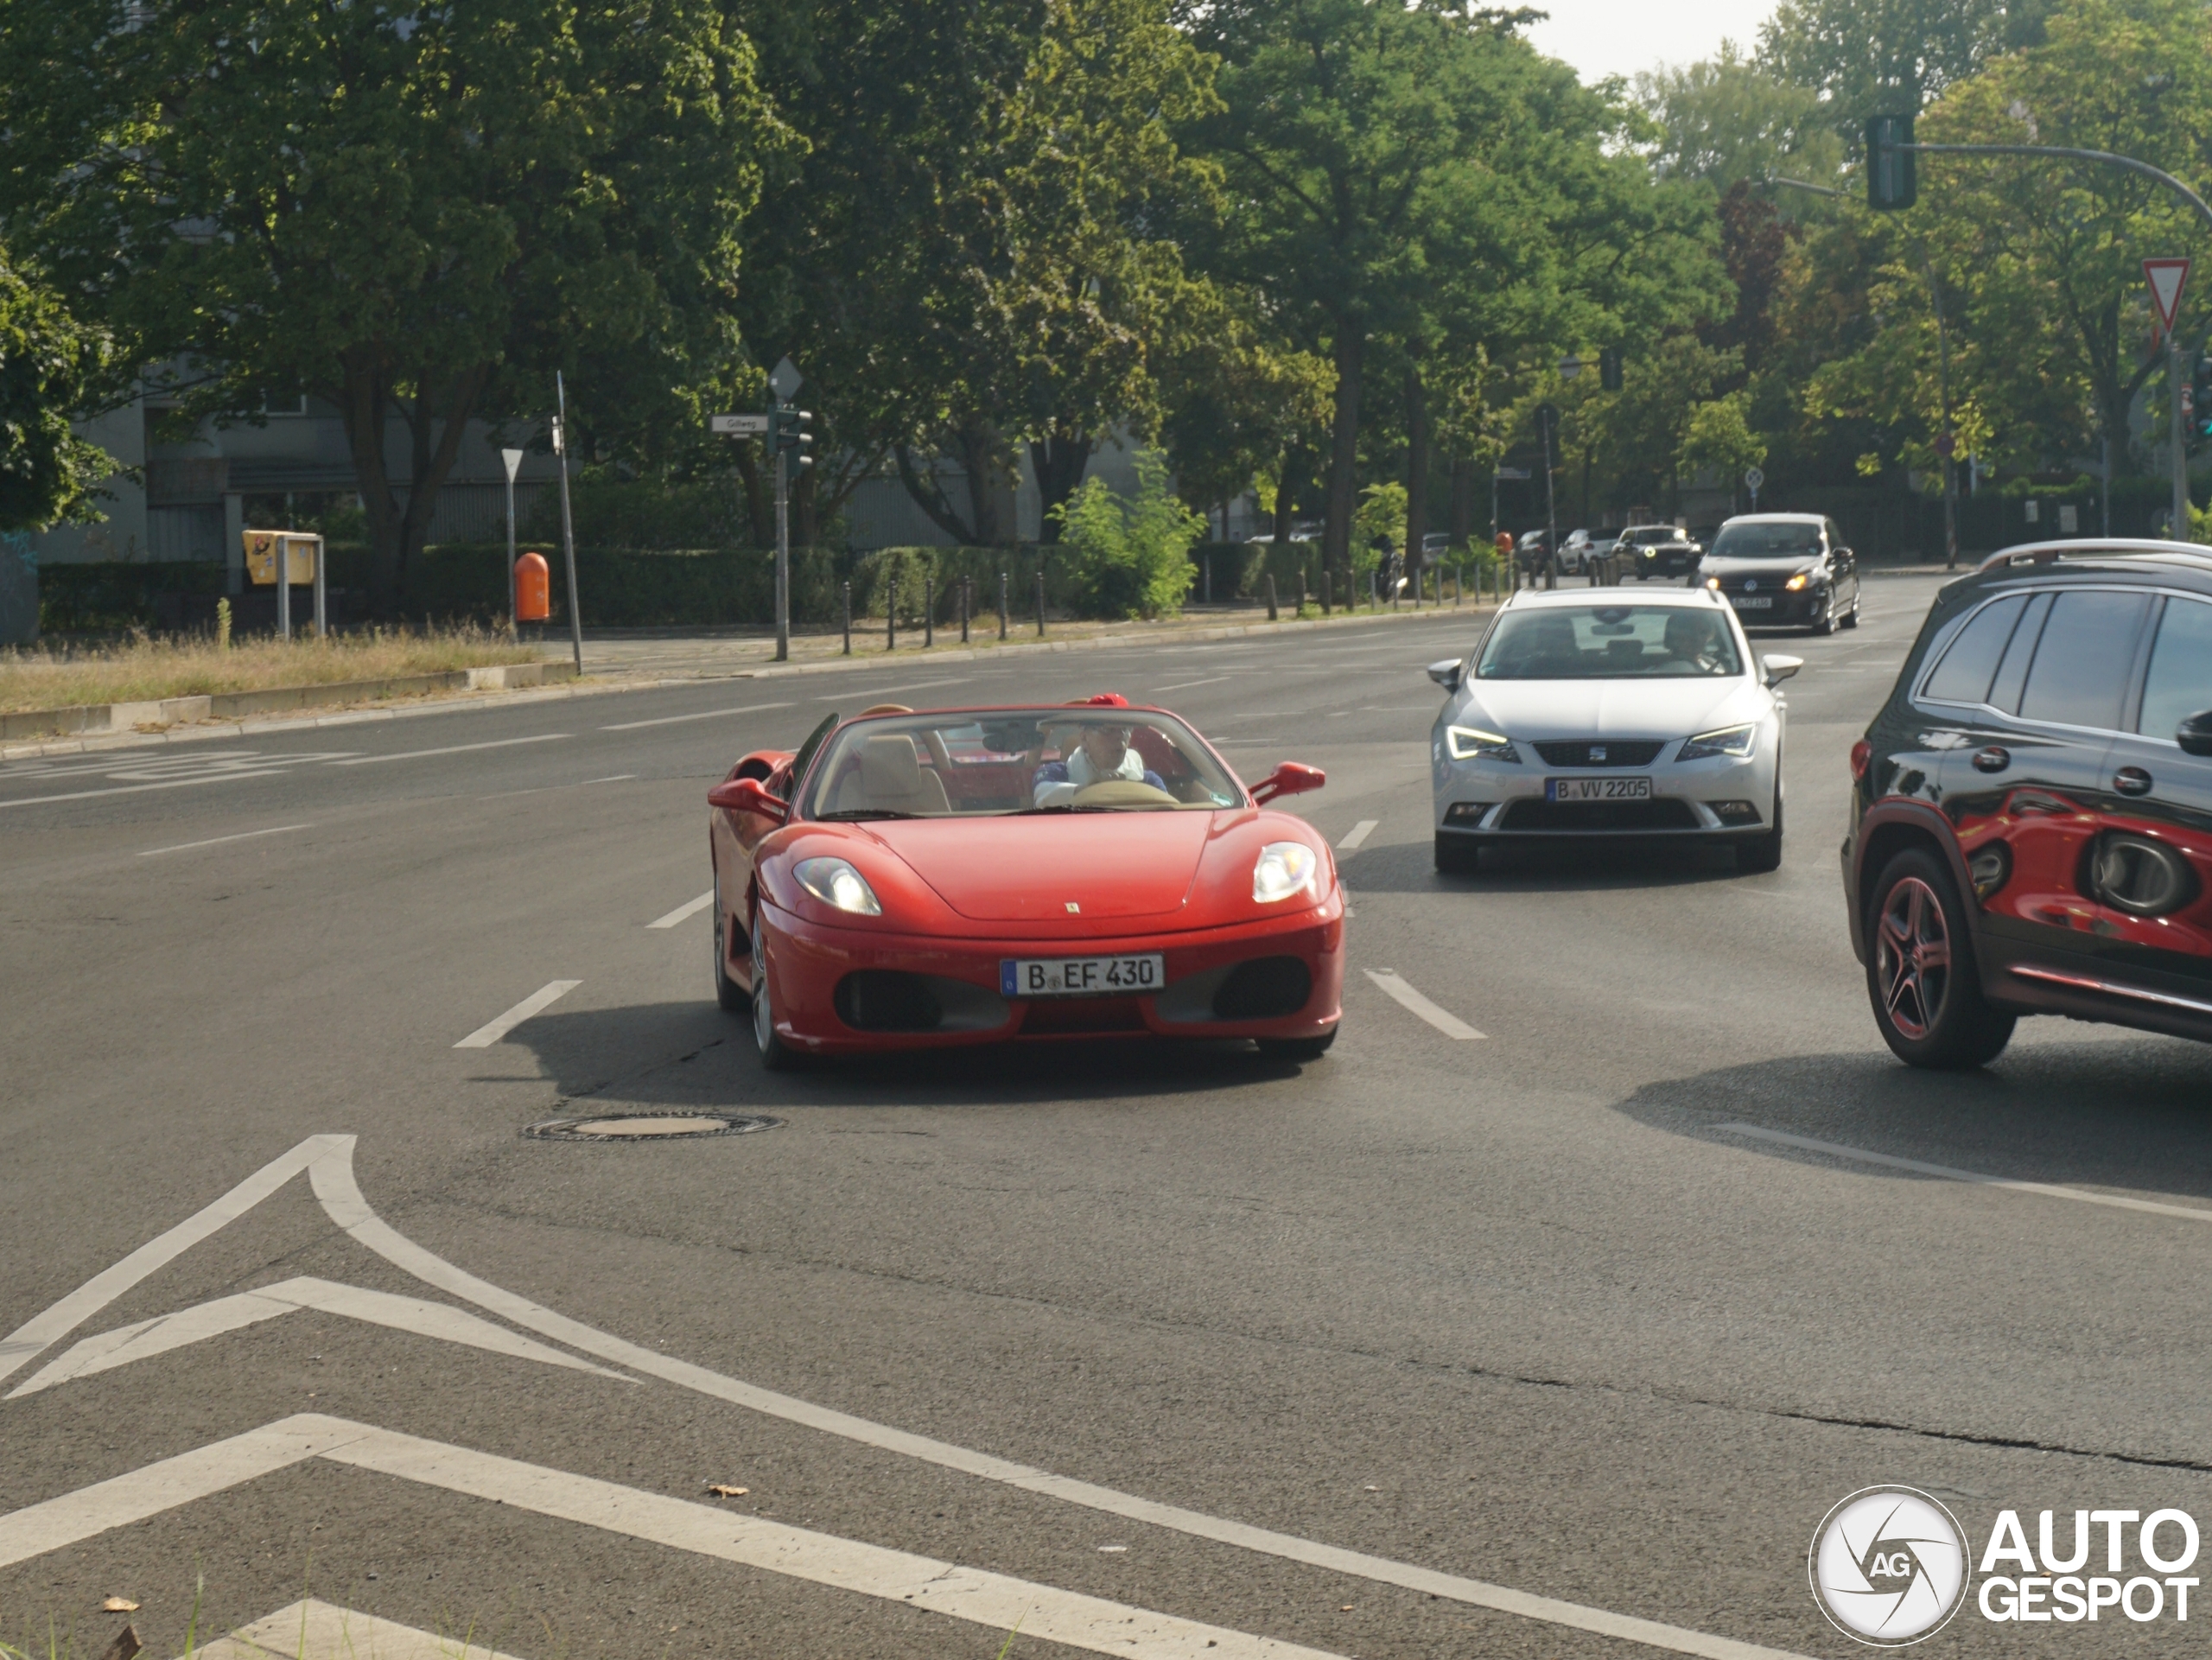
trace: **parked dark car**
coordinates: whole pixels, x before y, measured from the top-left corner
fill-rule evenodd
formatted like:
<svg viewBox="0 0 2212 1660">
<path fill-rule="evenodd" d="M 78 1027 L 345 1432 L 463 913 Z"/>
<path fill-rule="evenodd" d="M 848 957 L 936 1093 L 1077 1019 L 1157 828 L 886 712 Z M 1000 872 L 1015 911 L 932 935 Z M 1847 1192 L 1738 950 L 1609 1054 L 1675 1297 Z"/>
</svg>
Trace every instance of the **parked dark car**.
<svg viewBox="0 0 2212 1660">
<path fill-rule="evenodd" d="M 1670 525 L 1629 526 L 1621 531 L 1611 550 L 1631 560 L 1630 568 L 1640 581 L 1656 576 L 1684 577 L 1695 569 L 1703 550 L 1683 527 Z"/>
<path fill-rule="evenodd" d="M 1825 635 L 1859 624 L 1861 589 L 1855 556 L 1834 522 L 1815 513 L 1736 516 L 1724 523 L 1699 564 L 1698 579 L 1723 594 L 1746 626 L 1799 626 Z"/>
<path fill-rule="evenodd" d="M 2212 1040 L 2212 550 L 2170 543 L 2072 541 L 2007 550 L 1942 591 L 1884 708 L 1853 750 L 1853 809 L 1841 855 L 1853 944 L 1865 966 L 1874 1017 L 1891 1050 L 1914 1066 L 1965 1068 L 1994 1058 L 2023 1014 L 2050 1014 Z"/>
</svg>

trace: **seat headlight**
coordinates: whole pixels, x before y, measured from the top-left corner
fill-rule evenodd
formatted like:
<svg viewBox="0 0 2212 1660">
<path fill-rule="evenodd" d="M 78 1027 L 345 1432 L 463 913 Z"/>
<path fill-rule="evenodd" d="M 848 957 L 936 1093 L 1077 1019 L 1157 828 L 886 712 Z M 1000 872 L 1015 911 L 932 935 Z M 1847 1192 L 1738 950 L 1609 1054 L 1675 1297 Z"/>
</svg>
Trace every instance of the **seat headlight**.
<svg viewBox="0 0 2212 1660">
<path fill-rule="evenodd" d="M 1718 729 L 1694 735 L 1685 741 L 1676 760 L 1686 760 L 1718 756 L 1744 757 L 1751 754 L 1756 744 L 1759 726 L 1755 722 Z"/>
<path fill-rule="evenodd" d="M 1451 725 L 1446 728 L 1446 744 L 1451 758 L 1458 761 L 1478 758 L 1517 764 L 1522 760 L 1512 741 L 1505 735 L 1475 728 Z"/>
<path fill-rule="evenodd" d="M 1319 860 L 1313 850 L 1304 843 L 1293 841 L 1269 843 L 1263 847 L 1255 868 L 1253 878 L 1253 898 L 1258 903 L 1274 903 L 1315 889 Z"/>
<path fill-rule="evenodd" d="M 848 861 L 834 857 L 815 857 L 800 862 L 794 868 L 794 876 L 811 895 L 836 909 L 855 914 L 877 916 L 882 913 L 880 904 L 862 876 Z"/>
</svg>

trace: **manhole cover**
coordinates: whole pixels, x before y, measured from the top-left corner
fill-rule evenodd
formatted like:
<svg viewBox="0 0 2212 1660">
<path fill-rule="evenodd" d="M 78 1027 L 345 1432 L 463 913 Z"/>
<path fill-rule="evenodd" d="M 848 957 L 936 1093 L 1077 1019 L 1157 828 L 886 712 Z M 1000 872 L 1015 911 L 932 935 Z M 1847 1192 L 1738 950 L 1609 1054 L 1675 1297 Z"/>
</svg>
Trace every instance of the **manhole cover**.
<svg viewBox="0 0 2212 1660">
<path fill-rule="evenodd" d="M 737 1135 L 779 1127 L 782 1121 L 766 1116 L 721 1113 L 657 1113 L 618 1114 L 550 1119 L 530 1125 L 522 1132 L 525 1138 L 573 1142 L 638 1142 Z"/>
</svg>

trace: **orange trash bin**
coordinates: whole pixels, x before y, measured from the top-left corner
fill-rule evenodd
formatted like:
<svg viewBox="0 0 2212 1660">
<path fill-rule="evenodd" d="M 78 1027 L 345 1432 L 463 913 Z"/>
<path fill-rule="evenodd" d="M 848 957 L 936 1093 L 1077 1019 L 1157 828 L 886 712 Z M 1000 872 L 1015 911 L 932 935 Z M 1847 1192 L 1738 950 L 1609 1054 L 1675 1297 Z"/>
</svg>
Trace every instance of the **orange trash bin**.
<svg viewBox="0 0 2212 1660">
<path fill-rule="evenodd" d="M 544 622 L 550 618 L 550 569 L 544 557 L 532 550 L 518 557 L 513 571 L 517 622 Z"/>
</svg>

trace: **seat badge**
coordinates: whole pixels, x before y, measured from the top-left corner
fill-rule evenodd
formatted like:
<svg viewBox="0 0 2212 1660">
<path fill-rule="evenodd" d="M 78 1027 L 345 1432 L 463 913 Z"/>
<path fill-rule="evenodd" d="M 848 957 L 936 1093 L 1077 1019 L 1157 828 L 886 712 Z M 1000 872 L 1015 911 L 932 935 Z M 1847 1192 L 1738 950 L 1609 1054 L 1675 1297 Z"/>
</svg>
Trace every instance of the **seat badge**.
<svg viewBox="0 0 2212 1660">
<path fill-rule="evenodd" d="M 1603 762 L 1608 759 L 1608 750 L 1605 745 L 1591 745 L 1588 748 L 1588 759 L 1593 762 Z"/>
<path fill-rule="evenodd" d="M 1070 901 L 1064 902 L 1065 912 L 1071 914 L 1080 914 L 1080 907 L 1078 902 Z"/>
</svg>

